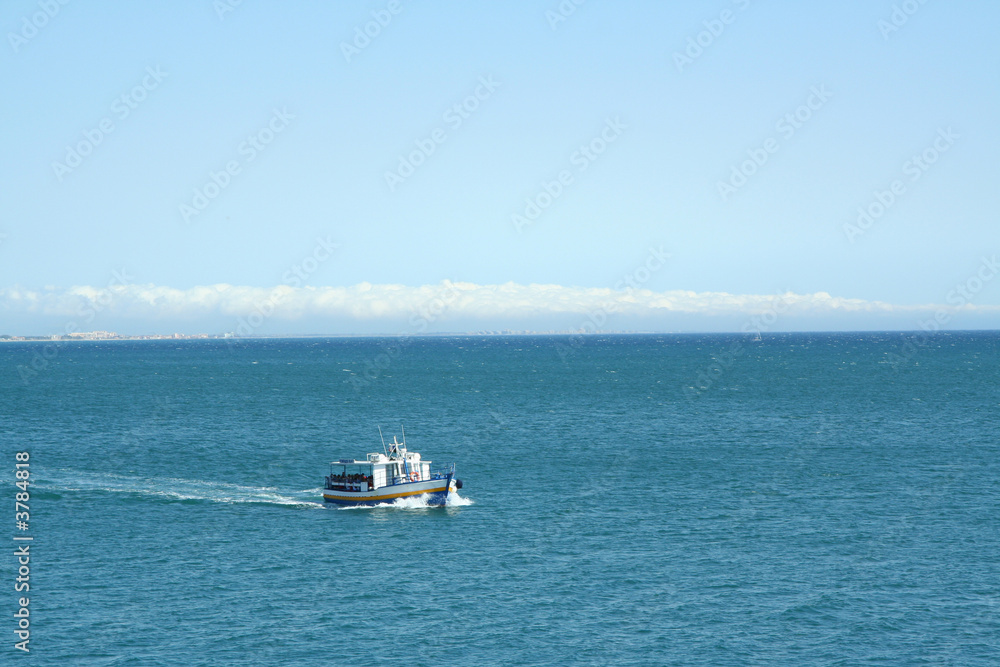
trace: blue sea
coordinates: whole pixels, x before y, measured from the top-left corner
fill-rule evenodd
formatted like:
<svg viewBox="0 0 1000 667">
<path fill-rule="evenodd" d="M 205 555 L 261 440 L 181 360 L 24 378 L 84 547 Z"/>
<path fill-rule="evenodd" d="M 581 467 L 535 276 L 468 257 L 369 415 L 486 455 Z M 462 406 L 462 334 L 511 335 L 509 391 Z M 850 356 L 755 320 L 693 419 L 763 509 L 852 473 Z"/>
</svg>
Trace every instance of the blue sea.
<svg viewBox="0 0 1000 667">
<path fill-rule="evenodd" d="M 0 663 L 14 665 L 412 665 L 998 665 L 1000 649 L 1000 333 L 896 333 L 713 335 L 501 336 L 1 343 L 0 438 L 8 535 L 0 563 Z M 436 463 L 455 462 L 464 486 L 454 504 L 438 509 L 420 503 L 345 510 L 321 504 L 321 484 L 332 460 L 381 450 L 378 427 Z M 14 528 L 15 454 L 30 453 L 30 524 L 25 532 Z M 16 545 L 30 544 L 30 593 L 15 593 Z M 19 596 L 29 595 L 30 654 L 15 649 Z"/>
</svg>

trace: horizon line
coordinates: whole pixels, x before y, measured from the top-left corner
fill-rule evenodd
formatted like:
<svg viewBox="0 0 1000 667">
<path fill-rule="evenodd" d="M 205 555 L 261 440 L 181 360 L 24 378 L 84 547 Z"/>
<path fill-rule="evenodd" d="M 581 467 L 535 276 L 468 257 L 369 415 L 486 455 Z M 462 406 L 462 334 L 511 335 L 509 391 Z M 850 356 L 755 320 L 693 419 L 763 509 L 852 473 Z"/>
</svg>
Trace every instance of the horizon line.
<svg viewBox="0 0 1000 667">
<path fill-rule="evenodd" d="M 466 337 L 500 337 L 583 336 L 587 337 L 676 335 L 680 336 L 717 335 L 768 336 L 794 334 L 922 334 L 926 335 L 964 333 L 1000 333 L 1000 328 L 943 328 L 938 330 L 908 329 L 788 329 L 764 331 L 743 331 L 739 330 L 709 331 L 698 330 L 684 331 L 612 330 L 605 331 L 536 330 L 491 330 L 400 333 L 379 332 L 375 333 L 294 333 L 254 334 L 237 336 L 224 333 L 200 333 L 192 334 L 170 333 L 121 334 L 106 331 L 112 336 L 72 336 L 56 334 L 0 334 L 0 342 L 10 343 L 23 342 L 44 342 L 59 343 L 82 342 L 103 342 L 149 340 L 225 340 L 229 341 L 322 338 L 440 338 L 461 336 Z"/>
</svg>

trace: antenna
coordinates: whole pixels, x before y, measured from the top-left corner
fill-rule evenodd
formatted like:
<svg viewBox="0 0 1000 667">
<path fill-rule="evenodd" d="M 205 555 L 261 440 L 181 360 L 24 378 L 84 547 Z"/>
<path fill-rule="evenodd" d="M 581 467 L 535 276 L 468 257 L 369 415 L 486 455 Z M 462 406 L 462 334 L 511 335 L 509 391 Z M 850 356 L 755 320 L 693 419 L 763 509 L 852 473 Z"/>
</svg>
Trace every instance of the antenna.
<svg viewBox="0 0 1000 667">
<path fill-rule="evenodd" d="M 387 458 L 388 458 L 387 450 L 385 445 L 384 438 L 381 431 L 380 426 L 378 426 L 378 429 L 380 434 L 380 438 L 382 442 L 383 446 L 383 449 Z"/>
<path fill-rule="evenodd" d="M 403 445 L 405 449 L 405 428 L 404 430 L 402 423 L 401 425 L 401 429 L 403 437 Z"/>
</svg>

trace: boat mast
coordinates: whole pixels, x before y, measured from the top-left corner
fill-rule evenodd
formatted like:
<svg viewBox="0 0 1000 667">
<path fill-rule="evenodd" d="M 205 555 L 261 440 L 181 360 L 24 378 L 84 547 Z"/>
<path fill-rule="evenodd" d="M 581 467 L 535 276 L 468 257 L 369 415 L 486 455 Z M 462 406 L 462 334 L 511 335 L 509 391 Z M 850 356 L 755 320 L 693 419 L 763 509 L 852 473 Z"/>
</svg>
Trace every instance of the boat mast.
<svg viewBox="0 0 1000 667">
<path fill-rule="evenodd" d="M 380 434 L 380 438 L 383 445 L 383 449 L 387 459 L 388 457 L 387 450 L 385 445 L 384 438 L 381 431 L 380 426 L 378 426 L 378 429 Z"/>
<path fill-rule="evenodd" d="M 400 454 L 402 458 L 403 464 L 403 472 L 405 477 L 409 479 L 411 473 L 407 455 L 406 451 L 407 453 L 405 442 L 405 429 L 401 423 L 401 430 L 403 439 L 402 446 L 402 450 Z"/>
</svg>

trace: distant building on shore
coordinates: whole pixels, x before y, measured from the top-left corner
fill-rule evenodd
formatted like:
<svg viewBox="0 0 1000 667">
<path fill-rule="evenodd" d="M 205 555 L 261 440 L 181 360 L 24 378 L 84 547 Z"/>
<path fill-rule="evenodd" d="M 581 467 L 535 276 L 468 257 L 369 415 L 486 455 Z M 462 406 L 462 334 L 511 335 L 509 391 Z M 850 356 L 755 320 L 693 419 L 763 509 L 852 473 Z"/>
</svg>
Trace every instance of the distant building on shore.
<svg viewBox="0 0 1000 667">
<path fill-rule="evenodd" d="M 61 338 L 65 338 L 83 340 L 102 340 L 123 338 L 114 332 L 102 331 L 92 331 L 90 332 L 78 332 L 70 333 Z"/>
</svg>

